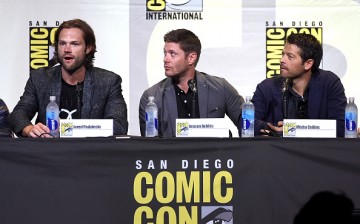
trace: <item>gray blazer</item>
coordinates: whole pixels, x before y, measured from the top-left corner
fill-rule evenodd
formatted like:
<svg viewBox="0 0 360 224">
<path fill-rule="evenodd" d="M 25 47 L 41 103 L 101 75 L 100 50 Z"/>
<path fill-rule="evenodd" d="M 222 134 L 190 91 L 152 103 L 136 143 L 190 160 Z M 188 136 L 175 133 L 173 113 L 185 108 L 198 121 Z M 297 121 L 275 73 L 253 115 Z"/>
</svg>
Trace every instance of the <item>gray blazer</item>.
<svg viewBox="0 0 360 224">
<path fill-rule="evenodd" d="M 127 106 L 123 97 L 121 85 L 122 80 L 121 77 L 114 73 L 100 68 L 92 67 L 94 68 L 87 69 L 84 82 L 81 115 L 81 119 L 114 119 L 114 135 L 126 135 L 128 130 L 127 111 Z M 56 101 L 59 106 L 62 81 L 61 74 L 61 66 L 45 67 L 32 71 L 26 85 L 25 90 L 19 101 L 9 116 L 8 120 L 10 128 L 19 136 L 21 136 L 22 131 L 26 126 L 31 125 L 31 121 L 38 112 L 36 123 L 40 122 L 46 125 L 46 108 L 51 95 L 56 96 Z"/>
<path fill-rule="evenodd" d="M 241 106 L 244 101 L 243 97 L 239 95 L 236 89 L 223 78 L 221 78 L 196 71 L 196 75 L 198 91 L 198 97 L 200 118 L 221 118 L 225 117 L 225 113 L 229 117 L 236 126 L 239 127 L 239 119 L 241 115 Z M 144 91 L 144 92 L 140 100 L 139 107 L 139 115 L 140 131 L 142 136 L 145 136 L 145 107 L 148 102 L 148 96 L 154 96 L 158 109 L 159 131 L 159 136 L 166 137 L 174 137 L 175 135 L 176 118 L 178 117 L 177 104 L 174 87 L 171 78 L 166 78 Z"/>
</svg>

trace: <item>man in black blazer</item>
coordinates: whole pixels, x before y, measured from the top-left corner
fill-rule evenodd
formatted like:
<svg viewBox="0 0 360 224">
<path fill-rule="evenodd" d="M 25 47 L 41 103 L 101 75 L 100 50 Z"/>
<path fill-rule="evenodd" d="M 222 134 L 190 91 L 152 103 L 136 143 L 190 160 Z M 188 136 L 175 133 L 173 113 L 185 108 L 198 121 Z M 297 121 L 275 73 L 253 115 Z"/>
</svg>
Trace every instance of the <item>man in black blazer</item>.
<svg viewBox="0 0 360 224">
<path fill-rule="evenodd" d="M 293 119 L 332 119 L 337 121 L 337 137 L 344 137 L 344 121 L 346 102 L 345 90 L 339 77 L 331 71 L 322 70 L 319 67 L 323 54 L 323 50 L 320 42 L 313 35 L 301 33 L 297 34 L 293 33 L 287 37 L 280 62 L 280 76 L 276 76 L 265 80 L 258 84 L 252 100 L 255 107 L 255 135 L 265 135 L 275 133 L 282 135 L 284 118 Z"/>
<path fill-rule="evenodd" d="M 0 137 L 12 137 L 12 133 L 8 127 L 8 124 L 7 119 L 9 115 L 9 111 L 7 106 L 3 100 L 1 98 L 0 100 Z"/>
<path fill-rule="evenodd" d="M 56 96 L 56 102 L 61 110 L 60 115 L 60 119 L 113 119 L 114 135 L 126 135 L 128 130 L 127 111 L 127 106 L 123 97 L 121 85 L 122 80 L 120 76 L 112 72 L 99 68 L 93 67 L 93 61 L 96 50 L 96 43 L 94 33 L 92 29 L 86 22 L 79 19 L 66 21 L 61 24 L 55 34 L 55 55 L 59 65 L 52 67 L 45 67 L 32 71 L 26 85 L 25 90 L 18 103 L 8 118 L 10 128 L 19 136 L 36 137 L 52 137 L 43 133 L 50 133 L 49 129 L 46 125 L 46 109 L 50 96 Z M 37 113 L 35 125 L 30 122 Z"/>
</svg>

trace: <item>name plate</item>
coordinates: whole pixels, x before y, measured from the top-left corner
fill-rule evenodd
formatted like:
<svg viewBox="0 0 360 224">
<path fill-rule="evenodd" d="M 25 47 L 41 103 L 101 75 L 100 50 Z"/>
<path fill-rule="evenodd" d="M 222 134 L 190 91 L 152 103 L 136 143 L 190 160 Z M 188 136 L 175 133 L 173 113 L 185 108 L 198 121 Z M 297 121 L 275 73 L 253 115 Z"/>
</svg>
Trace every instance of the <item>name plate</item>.
<svg viewBox="0 0 360 224">
<path fill-rule="evenodd" d="M 89 137 L 105 137 L 112 136 L 113 134 L 113 120 L 111 119 L 71 119 L 67 120 L 63 119 L 60 119 L 60 138 Z"/>
<path fill-rule="evenodd" d="M 319 138 L 336 138 L 336 120 L 313 119 L 284 119 L 283 124 L 283 137 L 298 137 Z"/>
<path fill-rule="evenodd" d="M 229 129 L 226 125 L 227 123 L 224 118 L 201 118 L 197 119 L 176 119 L 176 137 L 229 137 Z"/>
</svg>

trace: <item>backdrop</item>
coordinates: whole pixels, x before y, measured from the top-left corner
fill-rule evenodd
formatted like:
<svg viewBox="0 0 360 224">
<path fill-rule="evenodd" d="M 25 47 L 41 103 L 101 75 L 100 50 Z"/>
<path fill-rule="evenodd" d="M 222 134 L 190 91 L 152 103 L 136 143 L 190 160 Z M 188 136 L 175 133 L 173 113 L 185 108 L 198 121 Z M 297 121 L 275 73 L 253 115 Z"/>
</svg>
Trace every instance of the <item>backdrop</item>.
<svg viewBox="0 0 360 224">
<path fill-rule="evenodd" d="M 360 93 L 358 89 L 360 65 L 359 61 L 360 41 L 360 0 L 305 0 L 301 1 L 291 0 L 168 0 L 166 4 L 164 0 L 90 0 L 76 1 L 64 0 L 60 2 L 40 0 L 0 0 L 0 42 L 2 46 L 0 57 L 1 68 L 0 97 L 4 99 L 11 111 L 23 92 L 30 70 L 43 66 L 50 65 L 53 52 L 51 45 L 55 29 L 62 21 L 77 18 L 85 20 L 91 25 L 96 34 L 98 51 L 95 56 L 95 65 L 115 72 L 122 77 L 124 96 L 128 107 L 129 135 L 139 135 L 138 112 L 139 99 L 145 89 L 164 78 L 163 61 L 163 35 L 170 30 L 178 28 L 188 28 L 199 36 L 203 46 L 200 60 L 197 69 L 206 73 L 226 78 L 238 91 L 243 96 L 252 95 L 258 83 L 264 79 L 279 74 L 279 63 L 283 41 L 290 32 L 305 32 L 313 34 L 323 43 L 324 55 L 321 68 L 334 71 L 341 79 L 346 89 L 346 97 L 355 96 L 355 103 L 360 102 Z M 236 128 L 228 121 L 234 135 L 237 136 Z"/>
</svg>

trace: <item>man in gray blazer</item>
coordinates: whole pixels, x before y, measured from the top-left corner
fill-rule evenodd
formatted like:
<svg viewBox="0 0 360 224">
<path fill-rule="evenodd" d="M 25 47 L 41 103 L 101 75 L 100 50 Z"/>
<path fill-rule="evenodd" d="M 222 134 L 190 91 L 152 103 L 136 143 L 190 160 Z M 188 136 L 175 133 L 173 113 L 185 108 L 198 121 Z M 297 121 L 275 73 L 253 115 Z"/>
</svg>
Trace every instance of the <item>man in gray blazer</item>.
<svg viewBox="0 0 360 224">
<path fill-rule="evenodd" d="M 96 51 L 96 43 L 94 33 L 92 29 L 86 22 L 79 19 L 73 19 L 65 22 L 61 24 L 55 34 L 55 43 L 54 41 L 56 61 L 61 65 L 42 68 L 32 71 L 26 85 L 25 90 L 18 103 L 8 118 L 9 125 L 16 135 L 20 136 L 35 137 L 52 137 L 47 135 L 50 131 L 46 125 L 46 109 L 50 96 L 56 96 L 56 102 L 61 110 L 60 115 L 60 119 L 113 119 L 114 135 L 126 135 L 128 130 L 127 111 L 127 106 L 123 97 L 121 85 L 122 80 L 121 77 L 114 73 L 100 68 L 93 67 L 94 55 Z M 35 125 L 30 122 L 37 113 Z"/>
<path fill-rule="evenodd" d="M 240 126 L 241 106 L 244 100 L 238 93 L 236 89 L 223 78 L 209 75 L 195 70 L 197 64 L 201 53 L 201 43 L 197 36 L 191 31 L 184 29 L 172 30 L 164 36 L 164 66 L 166 78 L 144 91 L 139 104 L 139 119 L 141 136 L 145 136 L 146 120 L 145 110 L 149 96 L 154 96 L 156 104 L 158 108 L 158 128 L 159 136 L 166 137 L 175 137 L 175 132 L 176 118 L 222 118 L 227 115 L 238 128 Z"/>
</svg>

